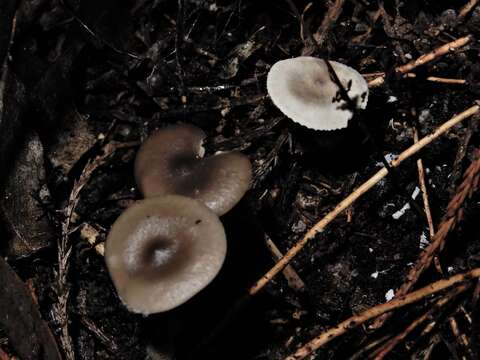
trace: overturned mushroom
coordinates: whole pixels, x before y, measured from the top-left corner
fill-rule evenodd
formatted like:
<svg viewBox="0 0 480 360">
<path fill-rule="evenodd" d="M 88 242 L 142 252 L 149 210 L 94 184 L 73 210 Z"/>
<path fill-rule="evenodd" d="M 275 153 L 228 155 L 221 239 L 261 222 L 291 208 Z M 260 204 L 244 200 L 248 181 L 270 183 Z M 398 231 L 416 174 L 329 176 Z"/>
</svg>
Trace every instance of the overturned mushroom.
<svg viewBox="0 0 480 360">
<path fill-rule="evenodd" d="M 226 255 L 226 239 L 224 229 L 216 214 L 198 201 L 178 195 L 167 195 L 169 196 L 146 199 L 129 208 L 116 220 L 107 238 L 105 257 L 109 272 L 120 298 L 131 311 L 144 314 L 148 314 L 167 311 L 184 303 L 209 284 L 219 271 Z"/>
<path fill-rule="evenodd" d="M 306 127 L 316 130 L 334 130 L 348 127 L 348 121 L 353 117 L 352 111 L 347 108 L 345 101 L 341 98 L 337 84 L 331 78 L 325 60 L 312 57 L 299 57 L 280 61 L 274 64 L 268 73 L 267 82 L 267 90 L 273 102 L 283 113 L 294 121 Z M 356 106 L 361 109 L 366 107 L 368 96 L 368 86 L 365 80 L 355 69 L 334 61 L 329 61 L 351 100 L 356 100 Z"/>
<path fill-rule="evenodd" d="M 179 125 L 160 130 L 145 141 L 137 155 L 135 163 L 135 176 L 137 184 L 145 197 L 150 197 L 169 194 L 178 194 L 194 198 L 204 203 L 217 214 L 222 215 L 230 210 L 242 197 L 248 189 L 251 178 L 251 165 L 249 159 L 243 154 L 236 152 L 221 153 L 207 158 L 203 158 L 204 151 L 202 144 L 205 134 L 201 129 L 190 125 Z"/>
</svg>

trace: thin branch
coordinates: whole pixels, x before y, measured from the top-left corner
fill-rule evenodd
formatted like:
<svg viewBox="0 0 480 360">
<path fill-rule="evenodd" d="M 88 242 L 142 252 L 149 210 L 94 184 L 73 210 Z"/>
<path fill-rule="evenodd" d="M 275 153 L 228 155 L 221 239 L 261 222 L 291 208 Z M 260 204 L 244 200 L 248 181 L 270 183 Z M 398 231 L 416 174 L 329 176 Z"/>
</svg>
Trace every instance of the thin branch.
<svg viewBox="0 0 480 360">
<path fill-rule="evenodd" d="M 458 295 L 468 289 L 468 285 L 461 285 L 453 290 L 445 296 L 441 298 L 431 307 L 422 315 L 416 319 L 406 328 L 402 332 L 391 339 L 378 349 L 375 351 L 374 358 L 376 360 L 381 360 L 394 348 L 402 341 L 414 330 L 420 325 L 433 316 L 439 309 L 443 307 Z"/>
<path fill-rule="evenodd" d="M 457 321 L 456 321 L 454 316 L 452 316 L 448 318 L 448 323 L 457 343 L 460 348 L 464 349 L 465 352 L 469 353 L 471 359 L 474 359 L 473 355 L 471 351 L 470 341 L 468 339 L 465 334 L 460 331 Z"/>
<path fill-rule="evenodd" d="M 419 157 L 417 160 L 417 167 L 420 187 L 422 194 L 423 203 L 429 229 L 430 239 L 431 241 L 435 233 L 433 221 L 431 213 L 427 189 L 425 179 L 425 172 L 422 159 Z M 417 143 L 419 139 L 418 129 L 415 126 L 413 130 L 414 132 L 413 136 L 414 138 L 414 143 Z"/>
<path fill-rule="evenodd" d="M 303 359 L 310 354 L 332 340 L 346 333 L 350 330 L 355 328 L 369 320 L 391 311 L 419 301 L 446 289 L 454 286 L 459 285 L 472 279 L 480 277 L 480 267 L 467 272 L 456 275 L 449 278 L 440 280 L 430 284 L 423 288 L 403 296 L 394 299 L 388 302 L 372 307 L 361 313 L 353 316 L 322 333 L 297 350 L 294 354 L 285 358 L 285 360 L 298 360 Z"/>
<path fill-rule="evenodd" d="M 424 79 L 431 82 L 449 84 L 464 85 L 468 82 L 464 79 L 460 79 L 432 76 L 428 76 Z M 367 80 L 370 87 L 376 87 L 375 81 L 377 81 L 377 78 L 385 76 L 383 72 L 376 72 L 372 73 L 365 73 L 361 75 Z M 418 76 L 414 73 L 410 72 L 403 75 L 408 78 L 415 78 Z"/>
<path fill-rule="evenodd" d="M 460 10 L 457 18 L 457 22 L 459 22 L 463 21 L 468 14 L 478 5 L 479 1 L 480 0 L 469 0 L 468 3 L 463 6 Z"/>
<path fill-rule="evenodd" d="M 299 291 L 303 291 L 305 288 L 305 284 L 295 270 L 291 265 L 287 265 L 283 271 L 283 274 L 289 286 L 294 290 Z M 268 235 L 265 235 L 265 242 L 268 249 L 271 253 L 276 262 L 283 257 L 283 255 L 276 245 L 271 239 Z"/>
<path fill-rule="evenodd" d="M 449 53 L 453 52 L 469 43 L 473 38 L 470 34 L 466 36 L 458 39 L 443 45 L 439 47 L 428 53 L 424 54 L 418 58 L 404 65 L 399 66 L 395 68 L 395 72 L 400 74 L 404 74 L 408 73 L 417 67 L 423 65 Z M 373 87 L 378 86 L 383 84 L 385 80 L 385 72 L 380 75 L 367 83 L 369 87 Z"/>
<path fill-rule="evenodd" d="M 249 289 L 249 295 L 255 295 L 295 257 L 311 239 L 312 239 L 340 214 L 374 186 L 388 174 L 388 170 L 384 167 L 343 200 L 331 211 L 319 221 L 305 234 L 303 238 L 299 241 L 265 274 Z M 462 121 L 470 117 L 480 111 L 480 105 L 475 105 L 455 116 L 440 126 L 432 133 L 426 136 L 400 154 L 399 157 L 391 162 L 391 167 L 397 167 L 405 160 L 412 156 L 424 147 Z"/>
<path fill-rule="evenodd" d="M 317 30 L 313 35 L 314 40 L 315 39 L 317 47 L 322 46 L 330 29 L 335 23 L 338 19 L 342 12 L 345 0 L 336 0 L 333 4 L 329 6 L 328 10 L 320 26 Z"/>
<path fill-rule="evenodd" d="M 434 82 L 438 83 L 451 84 L 463 85 L 466 84 L 466 80 L 462 79 L 445 78 L 441 77 L 430 76 L 425 79 L 428 81 Z"/>
</svg>

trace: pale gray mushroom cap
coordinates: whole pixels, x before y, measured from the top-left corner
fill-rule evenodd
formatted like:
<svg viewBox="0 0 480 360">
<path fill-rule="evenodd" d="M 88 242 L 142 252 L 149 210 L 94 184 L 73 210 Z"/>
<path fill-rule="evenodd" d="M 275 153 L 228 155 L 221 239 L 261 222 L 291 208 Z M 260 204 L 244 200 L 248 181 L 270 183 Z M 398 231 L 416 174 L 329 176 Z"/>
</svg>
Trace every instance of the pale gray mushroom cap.
<svg viewBox="0 0 480 360">
<path fill-rule="evenodd" d="M 133 312 L 147 314 L 167 311 L 184 303 L 209 284 L 220 270 L 226 255 L 226 238 L 223 226 L 217 215 L 204 205 L 193 199 L 176 195 L 145 199 L 124 211 L 113 225 L 107 238 L 105 257 L 108 269 L 119 296 L 126 306 Z"/>
<path fill-rule="evenodd" d="M 345 103 L 338 94 L 338 87 L 331 78 L 326 64 L 323 59 L 311 57 L 298 57 L 280 61 L 274 64 L 268 73 L 267 82 L 267 90 L 274 104 L 287 116 L 295 122 L 312 129 L 319 130 L 334 130 L 347 127 L 349 121 L 353 116 L 352 112 L 344 107 Z M 368 86 L 364 78 L 357 71 L 350 67 L 334 61 L 330 62 L 343 86 L 348 92 L 349 97 L 353 99 L 357 96 L 357 107 L 363 109 L 367 106 L 368 94 Z"/>
<path fill-rule="evenodd" d="M 178 125 L 159 130 L 144 142 L 137 155 L 135 162 L 135 178 L 138 186 L 145 197 L 150 197 L 168 194 L 178 194 L 194 198 L 202 202 L 219 215 L 223 215 L 235 206 L 249 188 L 252 174 L 251 164 L 248 157 L 238 152 L 227 152 L 204 158 L 202 144 L 205 134 L 201 129 L 191 125 Z"/>
</svg>

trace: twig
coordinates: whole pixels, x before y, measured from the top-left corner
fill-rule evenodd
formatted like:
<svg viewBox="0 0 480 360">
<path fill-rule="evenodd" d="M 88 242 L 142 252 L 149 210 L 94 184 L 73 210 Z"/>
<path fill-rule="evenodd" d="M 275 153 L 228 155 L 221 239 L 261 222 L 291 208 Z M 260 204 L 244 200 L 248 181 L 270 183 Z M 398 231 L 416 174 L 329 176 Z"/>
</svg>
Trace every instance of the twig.
<svg viewBox="0 0 480 360">
<path fill-rule="evenodd" d="M 410 270 L 403 285 L 397 291 L 396 296 L 402 296 L 408 293 L 425 269 L 429 267 L 434 256 L 443 249 L 446 237 L 450 231 L 462 217 L 462 207 L 465 200 L 470 197 L 477 188 L 479 184 L 480 172 L 480 150 L 477 150 L 474 159 L 469 167 L 466 171 L 464 176 L 464 180 L 458 188 L 457 192 L 448 204 L 447 212 L 442 221 L 430 244 L 424 251 L 414 266 Z M 386 314 L 375 321 L 370 327 L 370 329 L 379 329 L 390 315 Z"/>
<path fill-rule="evenodd" d="M 459 79 L 440 77 L 433 76 L 429 76 L 424 79 L 431 82 L 450 84 L 464 85 L 468 82 L 464 79 Z M 361 75 L 367 80 L 370 87 L 373 87 L 379 85 L 374 82 L 379 80 L 376 78 L 385 76 L 383 72 L 376 72 L 372 73 L 365 73 Z M 415 78 L 418 76 L 414 73 L 410 72 L 403 75 L 408 78 Z"/>
<path fill-rule="evenodd" d="M 80 322 L 91 332 L 95 335 L 98 340 L 107 348 L 108 348 L 111 353 L 116 354 L 118 351 L 118 346 L 112 338 L 112 337 L 104 333 L 102 329 L 101 329 L 91 320 L 85 316 L 81 316 L 80 318 Z"/>
<path fill-rule="evenodd" d="M 431 318 L 434 313 L 444 306 L 458 295 L 467 289 L 469 285 L 461 285 L 455 289 L 445 296 L 441 298 L 425 313 L 419 317 L 414 321 L 405 329 L 399 334 L 394 337 L 387 342 L 381 347 L 375 351 L 374 356 L 374 360 L 381 360 L 396 346 L 404 339 L 416 328 L 428 319 Z"/>
<path fill-rule="evenodd" d="M 404 65 L 399 66 L 395 68 L 395 72 L 400 74 L 404 74 L 408 73 L 417 67 L 423 65 L 436 59 L 444 55 L 454 51 L 466 45 L 473 39 L 471 35 L 466 36 L 458 39 L 443 45 L 439 47 L 428 53 L 424 54 L 418 58 Z M 385 80 L 385 73 L 382 73 L 381 75 L 372 80 L 368 82 L 368 86 L 373 87 L 378 86 L 383 84 Z"/>
<path fill-rule="evenodd" d="M 307 25 L 306 27 L 305 24 L 305 18 L 306 14 L 313 4 L 312 1 L 305 6 L 300 17 L 300 38 L 301 38 L 304 45 L 304 49 L 309 46 L 315 41 L 311 32 Z M 302 52 L 304 51 L 303 49 Z"/>
<path fill-rule="evenodd" d="M 57 296 L 57 301 L 53 304 L 52 311 L 52 316 L 60 328 L 60 340 L 67 360 L 73 360 L 75 356 L 73 348 L 73 343 L 69 332 L 67 307 L 70 289 L 67 279 L 69 268 L 69 260 L 72 248 L 69 241 L 70 227 L 75 209 L 79 200 L 80 193 L 89 180 L 93 172 L 107 160 L 117 149 L 135 146 L 139 143 L 109 143 L 104 146 L 102 153 L 86 164 L 79 178 L 74 184 L 69 196 L 68 202 L 64 214 L 64 219 L 62 223 L 62 235 L 58 242 L 58 270 L 56 273 L 56 287 L 54 290 Z"/>
<path fill-rule="evenodd" d="M 479 314 L 478 302 L 480 295 L 480 278 L 477 283 L 473 292 L 470 309 L 473 309 L 471 316 L 471 321 L 468 322 L 471 324 L 470 336 L 472 340 L 472 349 L 477 359 L 479 355 L 478 343 L 478 339 L 480 331 L 480 325 L 478 320 Z"/>
<path fill-rule="evenodd" d="M 285 358 L 285 360 L 299 360 L 304 358 L 327 343 L 364 323 L 369 320 L 391 311 L 419 301 L 429 296 L 472 279 L 480 277 L 480 267 L 467 272 L 456 275 L 449 278 L 440 280 L 430 284 L 423 288 L 403 296 L 394 299 L 390 301 L 373 307 L 357 315 L 351 317 L 316 337 L 300 348 L 292 355 Z"/>
<path fill-rule="evenodd" d="M 337 20 L 341 14 L 344 6 L 345 0 L 335 0 L 335 2 L 329 6 L 328 10 L 320 26 L 317 30 L 313 35 L 313 37 L 316 42 L 316 46 L 318 47 L 322 46 L 326 38 L 326 36 L 330 29 Z"/>
<path fill-rule="evenodd" d="M 283 271 L 284 276 L 287 281 L 288 285 L 293 289 L 297 291 L 303 291 L 305 287 L 305 284 L 295 270 L 291 265 L 287 265 Z M 276 245 L 271 239 L 268 235 L 265 235 L 265 242 L 269 251 L 271 252 L 275 260 L 277 261 L 283 257 L 283 255 Z"/>
<path fill-rule="evenodd" d="M 440 343 L 441 339 L 439 335 L 437 334 L 436 334 L 430 339 L 429 344 L 425 350 L 423 358 L 423 360 L 428 360 L 431 358 L 433 351 L 438 344 Z"/>
<path fill-rule="evenodd" d="M 478 122 L 472 121 L 466 129 L 465 133 L 458 139 L 458 146 L 457 150 L 453 164 L 451 168 L 451 175 L 449 176 L 448 193 L 453 194 L 456 186 L 461 178 L 463 174 L 462 164 L 464 160 L 467 153 L 468 146 L 470 142 L 473 135 L 478 127 Z M 479 114 L 474 116 L 480 120 Z"/>
<path fill-rule="evenodd" d="M 249 295 L 255 295 L 275 276 L 303 249 L 303 247 L 329 224 L 333 220 L 341 213 L 375 185 L 388 174 L 388 170 L 384 167 L 343 200 L 331 211 L 319 221 L 305 234 L 303 238 L 299 241 L 264 275 L 249 289 Z M 426 136 L 400 154 L 399 157 L 391 162 L 391 167 L 397 167 L 405 160 L 413 155 L 421 149 L 446 132 L 458 123 L 480 111 L 480 105 L 475 105 L 455 116 L 440 126 L 432 133 Z"/>
<path fill-rule="evenodd" d="M 466 16 L 478 5 L 479 1 L 480 0 L 469 0 L 467 4 L 466 4 L 461 8 L 457 17 L 457 22 L 459 22 L 463 21 Z"/>
<path fill-rule="evenodd" d="M 472 35 L 467 35 L 467 36 L 460 38 L 448 43 L 441 46 L 428 53 L 423 55 L 416 59 L 404 65 L 397 67 L 396 71 L 403 74 L 411 71 L 416 68 L 434 60 L 441 56 L 445 55 L 458 49 L 464 46 L 469 43 L 472 39 Z"/>
<path fill-rule="evenodd" d="M 350 360 L 365 359 L 365 358 L 364 354 L 374 348 L 378 345 L 383 343 L 389 339 L 391 339 L 391 335 L 387 334 L 369 343 L 365 346 L 363 347 L 348 359 Z"/>
<path fill-rule="evenodd" d="M 425 79 L 428 81 L 440 83 L 451 84 L 455 84 L 462 85 L 466 84 L 466 80 L 462 79 L 458 79 L 446 78 L 440 77 L 430 76 Z"/>
<path fill-rule="evenodd" d="M 430 239 L 431 241 L 435 233 L 432 216 L 431 214 L 428 195 L 425 179 L 425 173 L 422 159 L 419 157 L 417 160 L 417 166 L 419 181 L 420 189 L 421 189 L 424 206 L 426 216 L 429 229 Z M 413 130 L 414 143 L 417 143 L 419 139 L 418 130 L 415 126 Z"/>
<path fill-rule="evenodd" d="M 450 357 L 447 356 L 447 358 L 449 358 L 456 360 L 467 360 L 465 359 L 460 359 L 460 357 L 455 346 L 454 347 L 450 340 L 447 340 L 443 334 L 441 332 L 439 335 L 441 340 L 451 355 Z"/>
<path fill-rule="evenodd" d="M 470 343 L 468 339 L 465 334 L 461 333 L 456 320 L 454 316 L 450 316 L 448 320 L 448 323 L 457 343 L 462 348 L 472 356 L 470 349 Z"/>
</svg>

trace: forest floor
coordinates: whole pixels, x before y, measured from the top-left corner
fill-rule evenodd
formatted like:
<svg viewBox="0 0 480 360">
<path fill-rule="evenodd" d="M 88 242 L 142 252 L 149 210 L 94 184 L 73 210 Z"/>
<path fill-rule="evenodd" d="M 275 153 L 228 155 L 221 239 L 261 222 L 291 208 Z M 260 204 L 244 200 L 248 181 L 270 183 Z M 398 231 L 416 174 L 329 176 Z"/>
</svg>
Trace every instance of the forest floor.
<svg viewBox="0 0 480 360">
<path fill-rule="evenodd" d="M 443 225 L 452 220 L 440 247 L 435 249 L 413 290 L 480 266 L 480 198 L 478 192 L 478 166 L 464 177 L 468 167 L 480 162 L 479 110 L 401 164 L 314 236 L 290 263 L 297 277 L 293 285 L 280 273 L 260 291 L 238 306 L 249 290 L 276 262 L 265 243 L 270 240 L 285 254 L 329 211 L 383 167 L 382 156 L 392 161 L 418 138 L 428 135 L 453 116 L 475 105 L 480 96 L 480 10 L 479 1 L 401 1 L 337 0 L 311 2 L 300 0 L 255 1 L 247 0 L 96 0 L 2 0 L 0 7 L 0 86 L 1 250 L 0 290 L 0 359 L 145 359 L 284 359 L 303 344 L 341 322 L 392 298 Z M 207 133 L 206 154 L 239 149 L 251 159 L 254 174 L 251 188 L 238 205 L 221 219 L 228 235 L 228 253 L 224 267 L 213 283 L 188 303 L 168 313 L 144 317 L 129 312 L 120 302 L 105 266 L 102 246 L 110 227 L 121 212 L 141 198 L 133 178 L 133 162 L 139 144 L 156 129 L 179 123 L 195 124 Z M 406 359 L 478 359 L 480 335 L 478 301 L 480 289 L 474 280 L 422 298 L 414 304 L 400 308 L 376 331 L 366 322 L 313 351 L 312 359 Z M 369 130 L 347 141 L 342 132 L 318 133 L 299 128 L 273 105 L 266 91 L 266 75 L 275 61 L 303 55 L 327 58 L 354 67 L 370 81 L 381 74 L 382 83 L 371 87 L 367 109 L 357 115 Z M 447 49 L 403 72 L 398 68 L 447 44 Z M 424 178 L 432 223 L 428 225 L 420 179 Z M 423 315 L 424 319 L 403 339 L 391 340 Z M 419 177 L 419 158 L 425 174 Z M 388 344 L 396 346 L 379 356 Z"/>
</svg>

